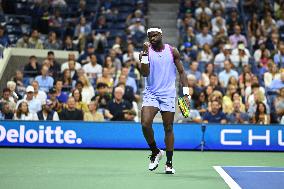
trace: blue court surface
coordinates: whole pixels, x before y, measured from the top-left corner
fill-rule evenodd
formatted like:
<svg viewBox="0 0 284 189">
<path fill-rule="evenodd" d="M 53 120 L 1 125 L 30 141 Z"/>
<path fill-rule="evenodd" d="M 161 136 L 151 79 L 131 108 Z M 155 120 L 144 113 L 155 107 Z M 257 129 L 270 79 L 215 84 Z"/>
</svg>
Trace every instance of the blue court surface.
<svg viewBox="0 0 284 189">
<path fill-rule="evenodd" d="M 241 189 L 239 188 L 246 189 L 284 189 L 284 167 L 274 167 L 252 166 L 214 166 L 214 168 L 220 175 L 228 185 L 231 189 Z"/>
</svg>

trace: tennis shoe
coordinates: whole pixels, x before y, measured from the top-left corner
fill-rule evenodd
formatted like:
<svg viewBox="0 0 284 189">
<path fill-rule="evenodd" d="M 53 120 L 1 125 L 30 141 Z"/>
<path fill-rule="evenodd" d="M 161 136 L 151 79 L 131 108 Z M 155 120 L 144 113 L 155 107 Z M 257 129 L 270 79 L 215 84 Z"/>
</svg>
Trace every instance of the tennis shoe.
<svg viewBox="0 0 284 189">
<path fill-rule="evenodd" d="M 150 155 L 150 157 L 149 170 L 151 171 L 155 170 L 158 166 L 159 165 L 159 161 L 163 158 L 164 154 L 164 151 L 162 150 L 160 150 L 159 153 Z"/>
</svg>

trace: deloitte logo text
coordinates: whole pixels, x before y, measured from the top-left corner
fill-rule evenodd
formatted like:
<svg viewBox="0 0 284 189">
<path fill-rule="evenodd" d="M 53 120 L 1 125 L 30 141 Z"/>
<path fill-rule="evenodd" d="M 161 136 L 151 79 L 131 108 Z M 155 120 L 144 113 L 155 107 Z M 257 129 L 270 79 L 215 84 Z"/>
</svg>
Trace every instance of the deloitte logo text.
<svg viewBox="0 0 284 189">
<path fill-rule="evenodd" d="M 67 144 L 79 144 L 83 143 L 81 138 L 77 138 L 76 133 L 74 130 L 70 130 L 62 131 L 61 126 L 57 126 L 56 129 L 52 129 L 50 125 L 46 127 L 42 125 L 40 125 L 38 130 L 32 129 L 26 129 L 24 125 L 21 125 L 19 130 L 17 129 L 12 129 L 6 130 L 1 124 L 0 127 L 0 143 L 4 141 L 6 138 L 7 142 L 14 143 L 28 143 L 32 144 L 37 143 L 60 144 L 66 143 Z"/>
</svg>

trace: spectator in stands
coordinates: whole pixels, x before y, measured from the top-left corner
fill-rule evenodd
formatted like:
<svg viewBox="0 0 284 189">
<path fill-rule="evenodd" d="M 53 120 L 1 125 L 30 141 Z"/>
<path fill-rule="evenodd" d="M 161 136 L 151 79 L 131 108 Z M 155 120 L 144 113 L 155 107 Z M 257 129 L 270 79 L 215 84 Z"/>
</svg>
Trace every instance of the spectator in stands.
<svg viewBox="0 0 284 189">
<path fill-rule="evenodd" d="M 141 62 L 139 60 L 139 52 L 138 52 L 134 50 L 134 46 L 131 42 L 130 44 L 128 44 L 127 48 L 127 52 L 123 54 L 123 63 L 126 63 L 128 60 L 133 59 L 137 62 Z"/>
<path fill-rule="evenodd" d="M 284 87 L 284 72 L 281 72 L 280 79 L 274 79 L 271 83 L 270 88 L 269 86 L 270 90 L 271 91 L 272 91 L 276 92 L 283 87 Z"/>
<path fill-rule="evenodd" d="M 146 30 L 145 32 L 145 26 L 141 23 L 141 19 L 140 18 L 136 18 L 134 23 L 129 26 L 128 29 L 131 35 L 134 36 L 138 34 L 138 33 L 142 35 L 145 34 Z"/>
<path fill-rule="evenodd" d="M 38 120 L 38 118 L 35 112 L 30 112 L 28 103 L 25 101 L 21 101 L 18 106 L 16 112 L 14 116 L 14 120 L 26 120 L 24 121 Z"/>
<path fill-rule="evenodd" d="M 62 110 L 63 104 L 58 101 L 57 96 L 56 90 L 54 87 L 50 89 L 48 94 L 48 98 L 52 103 L 51 108 L 58 113 L 60 113 Z"/>
<path fill-rule="evenodd" d="M 33 78 L 37 76 L 38 74 L 39 76 L 40 70 L 40 66 L 38 62 L 37 61 L 37 57 L 34 55 L 33 55 L 29 57 L 29 61 L 28 64 L 25 65 L 24 70 L 24 77 L 28 78 L 31 77 Z"/>
<path fill-rule="evenodd" d="M 243 42 L 245 47 L 247 46 L 247 41 L 245 36 L 241 34 L 241 29 L 239 25 L 235 25 L 234 30 L 235 33 L 231 35 L 230 35 L 229 39 L 232 46 L 232 48 L 237 48 L 238 45 L 241 40 Z"/>
<path fill-rule="evenodd" d="M 73 43 L 73 39 L 72 36 L 68 35 L 67 35 L 63 41 L 62 50 L 71 51 L 75 51 L 77 50 L 77 46 Z"/>
<path fill-rule="evenodd" d="M 39 33 L 37 29 L 34 29 L 31 34 L 31 37 L 29 39 L 29 46 L 30 48 L 39 49 L 43 49 L 43 43 L 39 38 Z"/>
<path fill-rule="evenodd" d="M 87 104 L 88 103 L 82 102 L 82 97 L 81 93 L 78 89 L 74 89 L 76 90 L 73 90 L 72 95 L 74 97 L 75 101 L 75 107 L 79 110 L 83 111 L 83 113 L 85 113 L 89 111 Z"/>
<path fill-rule="evenodd" d="M 253 46 L 255 45 L 258 38 L 260 37 L 261 33 L 261 26 L 259 20 L 258 22 L 258 17 L 257 13 L 255 13 L 251 16 L 253 17 L 248 21 L 247 27 L 248 31 L 248 38 L 251 39 L 251 42 Z"/>
<path fill-rule="evenodd" d="M 223 19 L 220 11 L 217 11 L 216 13 L 216 17 L 211 20 L 212 29 L 212 33 L 215 37 L 216 35 L 216 34 L 220 32 L 220 30 L 224 30 L 225 34 L 226 35 L 227 35 L 227 31 L 226 22 L 224 18 Z"/>
<path fill-rule="evenodd" d="M 112 116 L 111 120 L 114 121 L 121 121 L 125 120 L 125 115 L 124 110 L 128 110 L 132 109 L 132 105 L 127 101 L 123 99 L 124 92 L 123 88 L 119 87 L 116 87 L 114 90 L 114 98 L 113 100 L 109 102 L 108 107 L 108 111 L 109 109 L 110 113 Z"/>
<path fill-rule="evenodd" d="M 47 97 L 46 91 L 45 93 L 43 90 L 39 90 L 39 85 L 38 81 L 34 80 L 31 84 L 34 89 L 34 99 L 38 100 L 41 104 L 42 103 L 46 101 Z"/>
<path fill-rule="evenodd" d="M 89 111 L 84 114 L 84 121 L 91 121 L 102 122 L 104 121 L 104 117 L 102 113 L 101 113 L 97 110 L 98 108 L 98 102 L 94 101 L 91 101 L 88 106 Z"/>
<path fill-rule="evenodd" d="M 0 26 L 0 45 L 5 48 L 9 46 L 10 45 L 10 41 L 8 37 L 5 33 L 5 27 L 1 25 Z"/>
<path fill-rule="evenodd" d="M 185 48 L 189 48 L 193 47 L 194 44 L 196 44 L 196 37 L 194 31 L 194 27 L 189 26 L 188 28 L 187 26 L 186 33 L 183 38 L 184 46 Z"/>
<path fill-rule="evenodd" d="M 57 50 L 61 49 L 61 44 L 57 39 L 57 34 L 53 31 L 51 31 L 50 33 L 49 31 L 48 38 L 44 43 L 44 48 L 46 49 L 50 49 Z"/>
<path fill-rule="evenodd" d="M 90 62 L 84 65 L 83 68 L 88 78 L 91 82 L 92 83 L 97 83 L 95 82 L 99 76 L 100 78 L 102 74 L 102 66 L 97 63 L 97 59 L 96 55 L 92 54 L 91 56 L 90 54 Z"/>
<path fill-rule="evenodd" d="M 221 73 L 220 71 L 218 78 L 219 76 L 219 81 L 221 82 L 221 86 L 223 87 L 227 87 L 228 82 L 230 77 L 233 76 L 237 79 L 238 79 L 238 73 L 236 71 L 232 69 L 232 64 L 230 60 L 225 60 L 224 63 L 224 69 Z"/>
<path fill-rule="evenodd" d="M 275 65 L 272 61 L 268 63 L 268 68 L 267 72 L 264 73 L 264 83 L 265 87 L 270 87 L 271 84 L 273 80 L 278 79 L 276 80 L 280 80 L 281 77 L 279 76 L 281 76 L 279 72 L 276 63 Z"/>
<path fill-rule="evenodd" d="M 210 86 L 212 89 L 212 91 L 216 91 L 215 90 L 222 92 L 220 93 L 224 93 L 223 88 L 220 84 L 218 77 L 216 74 L 212 73 L 209 77 L 209 85 L 208 84 L 207 88 Z"/>
<path fill-rule="evenodd" d="M 2 106 L 1 109 L 0 113 L 1 115 L 1 119 L 6 120 L 12 120 L 14 116 L 14 112 L 13 114 L 14 111 L 11 110 L 8 102 L 2 102 L 1 105 Z"/>
<path fill-rule="evenodd" d="M 196 50 L 193 49 L 193 44 L 189 42 L 185 42 L 181 48 L 181 59 L 183 62 L 185 70 L 187 70 L 190 68 L 186 65 L 189 65 L 192 61 L 197 59 L 197 54 Z"/>
<path fill-rule="evenodd" d="M 270 50 L 271 54 L 277 53 L 278 51 L 279 38 L 279 34 L 274 32 L 275 33 L 272 33 L 270 38 L 268 38 L 267 44 L 267 48 Z"/>
<path fill-rule="evenodd" d="M 227 119 L 229 124 L 245 124 L 249 123 L 249 118 L 247 114 L 248 113 L 246 113 L 242 111 L 241 110 L 241 104 L 239 100 L 234 100 L 233 103 L 233 112 L 227 115 Z"/>
<path fill-rule="evenodd" d="M 91 99 L 95 94 L 95 92 L 93 87 L 86 76 L 84 75 L 80 76 L 79 77 L 79 81 L 81 81 L 83 85 L 82 92 L 81 90 L 82 97 L 82 101 L 88 104 L 91 100 Z"/>
<path fill-rule="evenodd" d="M 8 88 L 4 88 L 2 91 L 2 97 L 0 101 L 1 104 L 6 103 L 9 105 L 9 109 L 13 111 L 15 110 L 16 104 L 16 100 L 18 99 L 14 99 L 11 93 L 11 90 Z"/>
<path fill-rule="evenodd" d="M 113 78 L 109 72 L 109 68 L 108 70 L 106 67 L 104 67 L 102 72 L 102 76 L 98 78 L 96 82 L 99 83 L 104 83 L 108 85 L 108 87 L 112 88 L 114 84 L 114 82 Z"/>
<path fill-rule="evenodd" d="M 202 32 L 196 35 L 196 41 L 199 48 L 202 48 L 205 43 L 209 44 L 211 46 L 213 43 L 213 38 L 211 34 L 209 34 L 209 28 L 207 27 L 203 27 Z"/>
<path fill-rule="evenodd" d="M 238 47 L 238 52 L 237 54 L 233 54 L 231 57 L 231 62 L 233 63 L 234 67 L 238 72 L 239 73 L 240 73 L 242 68 L 244 65 L 248 65 L 249 63 L 249 57 L 245 52 L 245 48 L 243 44 L 239 44 Z"/>
<path fill-rule="evenodd" d="M 203 46 L 202 50 L 198 53 L 197 61 L 201 63 L 204 69 L 204 64 L 208 63 L 212 61 L 214 57 L 214 55 L 210 48 L 209 44 L 205 43 Z"/>
<path fill-rule="evenodd" d="M 199 63 L 196 61 L 194 61 L 190 64 L 190 68 L 188 72 L 187 70 L 187 76 L 192 75 L 196 76 L 195 77 L 195 81 L 197 81 L 197 85 L 200 85 L 201 83 L 202 76 L 200 71 L 198 71 Z"/>
<path fill-rule="evenodd" d="M 260 40 L 258 41 L 259 49 L 254 50 L 254 56 L 253 54 L 256 63 L 258 63 L 260 67 L 264 67 L 263 66 L 267 68 L 268 58 L 269 56 L 270 58 L 270 52 L 266 47 L 265 40 Z M 263 60 L 266 58 L 266 61 Z"/>
<path fill-rule="evenodd" d="M 17 86 L 17 84 L 13 81 L 8 81 L 7 84 L 7 88 L 10 89 L 12 98 L 13 98 L 15 102 L 16 102 L 21 99 L 22 99 L 23 95 L 24 96 L 26 88 L 24 87 L 22 88 L 21 86 Z"/>
<path fill-rule="evenodd" d="M 58 36 L 61 37 L 64 31 L 64 20 L 60 14 L 61 13 L 60 9 L 56 9 L 52 15 L 50 16 L 49 21 L 49 27 L 53 32 L 54 30 L 57 34 L 61 34 Z"/>
<path fill-rule="evenodd" d="M 62 103 L 66 103 L 68 99 L 68 97 L 66 93 L 62 91 L 63 85 L 63 81 L 59 79 L 54 82 L 54 87 L 56 91 L 56 95 L 59 102 Z"/>
<path fill-rule="evenodd" d="M 29 33 L 27 32 L 23 32 L 23 36 L 19 39 L 18 40 L 16 44 L 16 47 L 19 48 L 30 48 L 29 43 Z"/>
<path fill-rule="evenodd" d="M 104 109 L 107 108 L 108 103 L 112 100 L 112 96 L 111 92 L 110 92 L 107 84 L 103 83 L 99 83 L 97 84 L 96 93 L 94 97 L 92 97 L 91 101 L 97 101 L 99 106 L 98 108 L 100 109 Z"/>
<path fill-rule="evenodd" d="M 277 122 L 280 122 L 281 119 L 284 114 L 284 88 L 282 88 L 281 87 L 280 92 L 274 100 L 273 105 L 273 107 L 275 110 Z"/>
<path fill-rule="evenodd" d="M 229 14 L 227 19 L 226 22 L 226 27 L 229 35 L 232 35 L 234 33 L 234 29 L 236 25 L 240 26 L 240 28 L 244 28 L 242 27 L 242 23 L 243 23 L 239 16 L 239 14 L 237 10 L 238 9 L 233 9 Z"/>
<path fill-rule="evenodd" d="M 79 23 L 75 26 L 74 37 L 76 37 L 79 41 L 79 50 L 80 52 L 84 50 L 86 42 L 86 37 L 91 34 L 92 28 L 91 29 L 91 24 L 86 22 L 86 18 L 83 16 L 81 16 L 80 19 Z"/>
<path fill-rule="evenodd" d="M 197 95 L 198 98 L 197 99 L 195 102 L 195 109 L 198 110 L 199 113 L 202 117 L 207 110 L 208 108 L 208 101 L 207 96 L 205 91 L 204 90 L 202 91 L 198 94 Z"/>
<path fill-rule="evenodd" d="M 207 16 L 210 17 L 212 16 L 212 11 L 208 6 L 206 1 L 205 0 L 201 0 L 200 2 L 199 0 L 199 4 L 195 11 L 195 16 L 196 18 L 200 17 L 200 16 L 202 12 L 206 13 Z"/>
<path fill-rule="evenodd" d="M 38 112 L 37 111 L 37 116 L 39 120 L 52 121 L 59 121 L 59 117 L 57 112 L 53 110 L 52 109 L 52 104 L 53 104 L 51 100 L 48 99 L 44 101 L 42 105 L 42 110 Z"/>
<path fill-rule="evenodd" d="M 66 69 L 70 69 L 70 66 L 69 62 L 73 61 L 72 64 L 73 64 L 74 61 L 75 65 L 75 70 L 77 70 L 81 68 L 81 64 L 78 62 L 76 62 L 76 57 L 74 53 L 69 53 L 68 56 L 68 61 L 61 64 L 61 72 L 62 72 Z M 74 66 L 71 66 L 71 68 L 72 67 Z"/>
<path fill-rule="evenodd" d="M 224 66 L 224 61 L 232 58 L 231 52 L 232 48 L 231 50 L 231 45 L 229 44 L 225 44 L 222 49 L 221 52 L 216 55 L 214 60 L 214 64 L 215 72 L 219 73 L 223 70 Z"/>
<path fill-rule="evenodd" d="M 63 109 L 61 113 L 59 114 L 60 120 L 83 120 L 83 112 L 80 110 L 76 109 L 76 103 L 74 97 L 69 97 L 67 103 L 67 107 Z"/>
<path fill-rule="evenodd" d="M 213 11 L 211 12 L 221 11 L 219 12 L 224 12 L 225 8 L 225 3 L 221 0 L 213 0 L 210 4 L 210 9 Z"/>
<path fill-rule="evenodd" d="M 267 11 L 269 12 L 266 12 L 262 20 L 261 21 L 261 29 L 264 35 L 264 36 L 268 36 L 272 31 L 272 30 L 277 28 L 276 22 L 275 21 L 272 17 L 271 12 Z"/>
<path fill-rule="evenodd" d="M 71 73 L 69 69 L 65 69 L 63 72 L 62 79 L 61 79 L 63 84 L 62 89 L 62 91 L 68 94 L 75 85 L 76 80 L 71 78 Z"/>
<path fill-rule="evenodd" d="M 226 116 L 221 109 L 221 105 L 220 101 L 216 100 L 213 100 L 211 103 L 211 111 L 207 111 L 204 116 L 203 118 L 203 122 L 206 123 L 218 123 L 225 124 L 227 123 Z"/>
<path fill-rule="evenodd" d="M 41 102 L 38 100 L 34 98 L 34 90 L 33 86 L 28 86 L 26 89 L 26 94 L 25 98 L 22 99 L 18 101 L 17 100 L 16 109 L 18 109 L 20 103 L 24 101 L 27 102 L 29 110 L 31 113 L 35 113 L 41 110 Z"/>
<path fill-rule="evenodd" d="M 251 121 L 255 124 L 266 124 L 264 125 L 270 124 L 270 114 L 268 114 L 268 112 L 266 108 L 266 104 L 265 104 L 262 102 L 258 102 L 257 105 L 255 115 L 253 117 L 253 121 Z"/>
<path fill-rule="evenodd" d="M 204 12 L 201 12 L 199 17 L 197 18 L 196 25 L 196 30 L 199 32 L 201 32 L 204 27 L 206 27 L 210 29 L 211 27 L 210 17 Z"/>
<path fill-rule="evenodd" d="M 122 68 L 122 64 L 120 58 L 119 60 L 118 55 L 115 50 L 111 49 L 109 51 L 109 55 L 111 58 L 114 65 L 116 69 L 116 70 L 120 70 Z"/>
<path fill-rule="evenodd" d="M 124 99 L 130 102 L 131 103 L 136 100 L 136 97 L 139 98 L 134 92 L 133 87 L 130 86 L 126 84 L 127 78 L 125 75 L 120 75 L 118 81 L 118 85 L 117 83 L 116 87 L 118 86 L 124 89 L 124 93 L 123 98 Z"/>
<path fill-rule="evenodd" d="M 134 13 L 129 14 L 127 18 L 126 19 L 126 23 L 128 26 L 133 24 L 135 23 L 137 18 L 141 20 L 142 25 L 146 26 L 144 25 L 146 25 L 145 20 L 143 14 L 144 13 L 140 10 L 138 9 L 134 11 Z"/>
<path fill-rule="evenodd" d="M 50 76 L 48 75 L 49 69 L 47 65 L 43 65 L 41 69 L 41 75 L 37 76 L 35 79 L 38 83 L 41 91 L 42 89 L 44 92 L 48 92 L 51 87 L 53 87 L 53 85 L 54 79 Z"/>
<path fill-rule="evenodd" d="M 105 50 L 108 44 L 107 37 L 109 36 L 109 32 L 98 32 L 93 30 L 92 33 L 91 43 L 92 41 L 97 53 L 102 54 L 106 53 L 105 52 Z"/>
<path fill-rule="evenodd" d="M 284 42 L 279 42 L 278 46 L 278 50 L 277 54 L 275 54 L 273 58 L 274 60 L 274 61 L 279 68 L 284 68 Z"/>
<path fill-rule="evenodd" d="M 51 76 L 55 79 L 57 79 L 60 74 L 60 64 L 56 61 L 54 52 L 52 51 L 48 51 L 47 56 L 48 61 L 49 59 L 49 72 L 50 76 Z"/>
<path fill-rule="evenodd" d="M 120 74 L 125 75 L 127 79 L 126 81 L 126 85 L 131 86 L 133 88 L 135 95 L 137 92 L 137 86 L 136 82 L 134 78 L 129 76 L 129 66 L 125 66 L 121 69 L 121 73 L 117 75 L 120 76 Z M 116 78 L 114 85 L 117 85 L 118 81 Z"/>
<path fill-rule="evenodd" d="M 90 56 L 94 54 L 95 54 L 95 49 L 92 43 L 88 43 L 86 51 L 83 52 L 80 56 L 78 60 L 79 63 L 81 63 L 81 65 L 84 65 L 90 62 Z"/>
<path fill-rule="evenodd" d="M 214 73 L 214 64 L 212 63 L 207 63 L 205 66 L 205 71 L 202 73 L 201 78 L 201 86 L 204 87 L 208 86 L 210 82 L 210 78 L 209 80 L 210 75 Z"/>
</svg>

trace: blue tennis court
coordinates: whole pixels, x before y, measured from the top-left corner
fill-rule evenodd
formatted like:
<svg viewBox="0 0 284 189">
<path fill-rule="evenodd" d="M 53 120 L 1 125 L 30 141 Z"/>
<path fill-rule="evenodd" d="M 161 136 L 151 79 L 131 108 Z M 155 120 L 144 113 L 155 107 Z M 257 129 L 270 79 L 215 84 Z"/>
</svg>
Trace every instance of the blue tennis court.
<svg viewBox="0 0 284 189">
<path fill-rule="evenodd" d="M 228 185 L 231 189 L 241 189 L 239 188 L 248 189 L 280 189 L 284 188 L 284 167 L 273 167 L 253 166 L 214 166 L 214 168 L 220 175 Z"/>
</svg>

